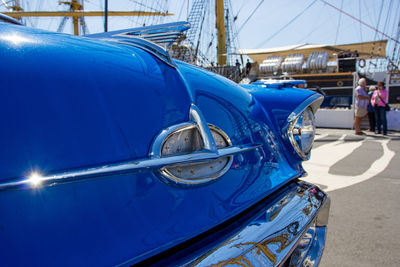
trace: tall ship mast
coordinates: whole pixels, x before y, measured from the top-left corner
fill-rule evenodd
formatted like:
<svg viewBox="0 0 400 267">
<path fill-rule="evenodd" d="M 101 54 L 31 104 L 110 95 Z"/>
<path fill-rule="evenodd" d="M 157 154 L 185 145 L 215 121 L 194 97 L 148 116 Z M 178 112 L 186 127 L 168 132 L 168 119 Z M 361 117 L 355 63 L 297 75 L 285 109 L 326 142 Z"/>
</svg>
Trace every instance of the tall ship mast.
<svg viewBox="0 0 400 267">
<path fill-rule="evenodd" d="M 109 9 L 107 0 L 99 0 L 97 5 L 94 5 L 95 0 L 91 1 L 77 0 L 64 1 L 44 0 L 31 1 L 15 0 L 0 0 L 0 12 L 21 21 L 29 26 L 38 26 L 38 19 L 48 19 L 50 25 L 57 21 L 57 31 L 71 33 L 75 35 L 83 35 L 91 33 L 86 19 L 94 17 L 104 17 L 104 32 L 108 27 L 108 17 L 118 18 L 126 18 L 124 23 L 139 27 L 163 23 L 167 17 L 173 16 L 168 10 L 169 4 L 168 0 L 160 1 L 137 1 L 131 0 L 126 2 L 122 12 Z M 230 68 L 239 57 L 236 53 L 238 46 L 238 36 L 235 23 L 235 17 L 233 13 L 231 0 L 194 0 L 192 1 L 181 1 L 183 6 L 186 5 L 187 11 L 187 17 L 181 18 L 191 23 L 191 28 L 187 33 L 186 38 L 172 47 L 171 52 L 175 57 L 194 64 L 214 69 L 226 74 L 230 73 Z M 44 11 L 44 7 L 53 9 Z M 72 32 L 68 26 L 72 24 Z"/>
<path fill-rule="evenodd" d="M 188 14 L 187 19 L 191 26 L 186 35 L 186 39 L 172 47 L 172 55 L 177 58 L 188 62 L 194 64 L 202 66 L 228 77 L 234 80 L 239 81 L 241 77 L 236 73 L 235 64 L 236 60 L 240 60 L 243 65 L 243 60 L 236 53 L 239 43 L 236 22 L 237 15 L 234 13 L 231 0 L 193 0 Z"/>
<path fill-rule="evenodd" d="M 21 0 L 15 0 L 11 1 L 1 0 L 2 4 L 9 11 L 1 12 L 3 14 L 14 18 L 23 22 L 26 22 L 26 18 L 36 18 L 41 17 L 62 18 L 57 30 L 59 32 L 63 32 L 66 24 L 68 20 L 72 19 L 73 31 L 73 35 L 86 35 L 89 31 L 84 17 L 105 17 L 105 31 L 106 28 L 108 16 L 140 17 L 152 17 L 169 16 L 173 14 L 167 12 L 150 10 L 148 11 L 141 9 L 129 11 L 108 11 L 107 4 L 107 0 L 105 2 L 104 10 L 90 11 L 84 9 L 84 0 L 58 1 L 59 6 L 67 10 L 47 11 L 39 11 L 25 10 L 24 4 L 29 9 L 28 1 L 24 2 Z M 37 1 L 39 4 L 43 1 Z"/>
</svg>

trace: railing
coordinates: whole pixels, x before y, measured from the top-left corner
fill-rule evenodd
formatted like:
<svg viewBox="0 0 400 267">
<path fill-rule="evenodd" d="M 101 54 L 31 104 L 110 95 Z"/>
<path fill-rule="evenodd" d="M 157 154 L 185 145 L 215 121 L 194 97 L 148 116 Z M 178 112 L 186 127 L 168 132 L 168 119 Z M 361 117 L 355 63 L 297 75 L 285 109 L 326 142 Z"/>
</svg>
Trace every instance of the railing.
<svg viewBox="0 0 400 267">
<path fill-rule="evenodd" d="M 210 66 L 212 67 L 207 67 L 205 68 L 213 72 L 221 75 L 236 82 L 240 82 L 243 78 L 247 76 L 245 67 L 242 69 L 235 66 Z"/>
</svg>

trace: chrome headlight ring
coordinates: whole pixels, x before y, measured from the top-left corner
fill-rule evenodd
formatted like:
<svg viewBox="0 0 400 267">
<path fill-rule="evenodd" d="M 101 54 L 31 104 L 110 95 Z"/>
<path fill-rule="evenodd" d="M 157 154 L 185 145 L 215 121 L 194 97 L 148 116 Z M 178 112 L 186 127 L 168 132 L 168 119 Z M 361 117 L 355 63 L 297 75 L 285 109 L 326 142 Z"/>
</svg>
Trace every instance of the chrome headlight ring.
<svg viewBox="0 0 400 267">
<path fill-rule="evenodd" d="M 315 134 L 315 115 L 314 115 L 321 104 L 324 98 L 324 97 L 318 94 L 316 94 L 311 96 L 307 99 L 298 107 L 291 114 L 288 118 L 287 124 L 283 129 L 283 133 L 286 138 L 292 146 L 299 157 L 303 160 L 308 160 L 310 156 L 310 152 L 312 148 L 314 142 Z"/>
<path fill-rule="evenodd" d="M 310 154 L 311 149 L 313 145 L 315 134 L 315 122 L 314 115 L 311 109 L 312 108 L 308 108 L 300 114 L 289 126 L 287 134 L 291 143 L 295 150 L 299 155 L 303 159 L 308 159 Z"/>
</svg>

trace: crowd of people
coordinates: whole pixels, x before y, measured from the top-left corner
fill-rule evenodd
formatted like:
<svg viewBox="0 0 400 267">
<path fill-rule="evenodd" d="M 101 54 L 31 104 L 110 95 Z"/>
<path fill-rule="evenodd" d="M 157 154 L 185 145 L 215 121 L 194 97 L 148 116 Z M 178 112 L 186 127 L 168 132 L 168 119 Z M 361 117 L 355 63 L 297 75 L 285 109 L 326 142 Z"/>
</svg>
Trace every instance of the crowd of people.
<svg viewBox="0 0 400 267">
<path fill-rule="evenodd" d="M 365 133 L 361 131 L 361 121 L 364 117 L 368 115 L 369 123 L 370 126 L 369 131 L 379 134 L 387 135 L 387 122 L 386 113 L 389 109 L 388 102 L 388 90 L 384 86 L 384 82 L 378 82 L 376 86 L 371 86 L 367 89 L 367 83 L 365 78 L 361 78 L 358 82 L 358 86 L 355 90 L 354 96 L 355 102 L 355 112 L 354 127 L 356 135 L 365 135 Z"/>
<path fill-rule="evenodd" d="M 241 75 L 242 71 L 245 71 L 246 76 L 248 76 L 252 67 L 252 65 L 249 60 L 248 58 L 247 61 L 245 65 L 244 70 L 241 69 L 241 64 L 238 59 L 236 59 L 235 66 L 237 71 L 238 71 Z"/>
</svg>

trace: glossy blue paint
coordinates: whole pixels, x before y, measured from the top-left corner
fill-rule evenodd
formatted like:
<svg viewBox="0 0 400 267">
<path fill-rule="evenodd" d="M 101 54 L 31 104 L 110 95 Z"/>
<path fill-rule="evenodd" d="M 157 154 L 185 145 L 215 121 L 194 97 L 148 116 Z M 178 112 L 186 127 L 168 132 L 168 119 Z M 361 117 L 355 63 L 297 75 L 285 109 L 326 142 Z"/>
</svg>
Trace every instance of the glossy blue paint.
<svg viewBox="0 0 400 267">
<path fill-rule="evenodd" d="M 146 157 L 152 141 L 161 129 L 173 124 L 187 120 L 191 102 L 182 80 L 174 69 L 156 59 L 148 53 L 133 47 L 119 46 L 66 35 L 49 33 L 18 26 L 4 26 L 0 27 L 0 53 L 2 60 L 1 71 L 6 78 L 1 80 L 1 91 L 0 120 L 8 127 L 0 133 L 1 150 L 0 161 L 6 168 L 0 168 L 0 180 L 25 175 L 32 171 L 48 172 Z"/>
<path fill-rule="evenodd" d="M 272 119 L 270 124 L 278 134 L 277 137 L 283 145 L 288 159 L 292 166 L 297 166 L 298 170 L 302 170 L 302 166 L 298 164 L 301 162 L 302 158 L 295 152 L 287 134 L 287 130 L 289 123 L 295 119 L 302 112 L 308 107 L 311 107 L 314 113 L 316 112 L 323 100 L 322 95 L 309 90 L 301 89 L 293 87 L 299 84 L 304 84 L 304 81 L 283 80 L 283 81 L 272 82 L 266 81 L 260 81 L 247 85 L 241 85 L 245 88 L 260 102 L 264 109 L 266 114 Z M 281 87 L 283 86 L 290 86 L 288 87 Z"/>
<path fill-rule="evenodd" d="M 251 94 L 260 102 L 272 119 L 272 121 L 277 129 L 282 128 L 287 121 L 287 119 L 292 112 L 304 101 L 311 96 L 317 94 L 311 91 L 297 88 L 285 87 L 279 89 L 271 87 L 265 87 L 255 84 L 251 84 L 249 85 L 241 85 L 245 88 L 248 89 Z"/>
<path fill-rule="evenodd" d="M 152 142 L 159 132 L 169 126 L 188 121 L 190 104 L 195 104 L 202 112 L 207 122 L 221 128 L 231 139 L 233 144 L 261 143 L 263 147 L 235 156 L 230 170 L 212 184 L 184 189 L 166 184 L 152 171 L 113 176 L 35 189 L 0 191 L 0 258 L 5 265 L 76 266 L 105 266 L 138 262 L 196 236 L 245 210 L 291 180 L 304 174 L 300 161 L 288 158 L 287 147 L 282 141 L 280 128 L 289 115 L 311 92 L 292 89 L 262 91 L 255 86 L 242 87 L 220 76 L 182 62 L 176 62 L 177 68 L 172 67 L 139 47 L 54 33 L 0 23 L 0 74 L 0 120 L 3 126 L 0 136 L 0 182 L 29 175 L 33 170 L 45 174 L 149 157 Z"/>
</svg>

